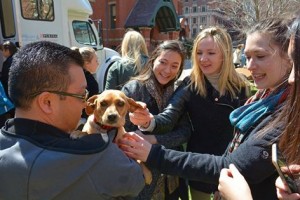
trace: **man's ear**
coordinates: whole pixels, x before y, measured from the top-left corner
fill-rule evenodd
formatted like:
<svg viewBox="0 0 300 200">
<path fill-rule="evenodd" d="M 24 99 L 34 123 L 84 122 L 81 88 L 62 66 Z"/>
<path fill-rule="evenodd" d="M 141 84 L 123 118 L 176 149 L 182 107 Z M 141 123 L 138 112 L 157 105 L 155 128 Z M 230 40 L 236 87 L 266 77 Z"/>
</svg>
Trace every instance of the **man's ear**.
<svg viewBox="0 0 300 200">
<path fill-rule="evenodd" d="M 36 101 L 36 102 L 41 110 L 46 113 L 48 113 L 48 114 L 53 112 L 53 104 L 54 101 L 53 97 L 55 96 L 47 92 L 44 92 L 42 93 L 41 94 L 37 96 Z"/>
</svg>

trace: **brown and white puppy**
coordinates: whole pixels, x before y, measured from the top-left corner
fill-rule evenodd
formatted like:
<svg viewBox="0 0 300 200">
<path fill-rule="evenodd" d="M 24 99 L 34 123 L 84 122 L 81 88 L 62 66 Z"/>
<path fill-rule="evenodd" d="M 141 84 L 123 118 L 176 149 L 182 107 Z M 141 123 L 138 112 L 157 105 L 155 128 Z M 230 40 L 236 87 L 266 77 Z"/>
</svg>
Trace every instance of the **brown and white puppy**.
<svg viewBox="0 0 300 200">
<path fill-rule="evenodd" d="M 118 90 L 104 90 L 101 94 L 93 96 L 88 99 L 86 108 L 84 109 L 89 116 L 82 130 L 71 133 L 71 138 L 78 138 L 83 136 L 87 134 L 100 133 L 106 142 L 109 140 L 107 133 L 110 129 L 116 128 L 118 129 L 117 133 L 113 141 L 118 144 L 118 140 L 122 138 L 126 131 L 125 131 L 124 127 L 125 123 L 125 119 L 128 112 L 134 112 L 137 108 L 144 108 L 131 98 L 128 98 L 122 91 Z M 146 184 L 150 184 L 152 180 L 152 175 L 150 171 L 144 164 L 139 162 L 141 166 L 144 173 L 145 179 Z"/>
<path fill-rule="evenodd" d="M 95 95 L 88 99 L 87 104 L 85 111 L 89 116 L 87 122 L 84 126 L 82 131 L 89 134 L 94 133 L 99 133 L 105 134 L 109 129 L 114 128 L 118 128 L 118 133 L 114 141 L 117 142 L 124 135 L 125 131 L 124 127 L 126 114 L 129 112 L 134 112 L 138 108 L 144 108 L 132 99 L 127 97 L 122 91 L 116 90 L 104 90 L 100 95 Z"/>
</svg>

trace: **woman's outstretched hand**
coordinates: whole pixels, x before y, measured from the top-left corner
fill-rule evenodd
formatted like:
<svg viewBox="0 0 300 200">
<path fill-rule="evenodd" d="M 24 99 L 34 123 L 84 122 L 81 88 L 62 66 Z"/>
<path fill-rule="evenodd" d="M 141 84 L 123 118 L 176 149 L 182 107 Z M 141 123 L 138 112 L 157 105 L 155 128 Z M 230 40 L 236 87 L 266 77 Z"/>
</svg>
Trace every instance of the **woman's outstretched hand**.
<svg viewBox="0 0 300 200">
<path fill-rule="evenodd" d="M 123 138 L 119 140 L 119 145 L 120 147 L 128 157 L 145 162 L 146 162 L 147 159 L 149 155 L 152 145 L 147 141 L 143 138 L 134 132 L 128 132 L 127 134 L 126 132 Z"/>
<path fill-rule="evenodd" d="M 142 102 L 137 102 L 140 104 L 144 107 L 144 109 L 140 108 L 136 109 L 133 113 L 129 113 L 130 120 L 133 124 L 147 128 L 149 125 L 152 118 L 153 120 L 153 115 L 151 114 L 147 108 L 148 107 L 142 104 L 146 104 Z"/>
</svg>

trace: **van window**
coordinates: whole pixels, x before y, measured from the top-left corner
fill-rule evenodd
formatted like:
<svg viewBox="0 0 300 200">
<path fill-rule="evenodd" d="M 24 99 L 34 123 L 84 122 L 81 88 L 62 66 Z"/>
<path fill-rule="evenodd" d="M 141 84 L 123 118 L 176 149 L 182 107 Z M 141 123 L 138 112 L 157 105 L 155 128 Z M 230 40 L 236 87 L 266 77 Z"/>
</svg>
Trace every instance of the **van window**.
<svg viewBox="0 0 300 200">
<path fill-rule="evenodd" d="M 85 21 L 73 21 L 73 23 L 72 24 L 75 37 L 75 39 L 78 43 L 82 44 L 95 46 L 96 44 L 96 37 L 90 24 L 91 23 L 89 23 Z"/>
<path fill-rule="evenodd" d="M 12 1 L 10 0 L 1 0 L 0 3 L 0 12 L 1 28 L 3 37 L 6 38 L 14 37 L 16 33 L 14 18 L 13 11 Z"/>
<path fill-rule="evenodd" d="M 23 18 L 28 19 L 34 20 L 53 21 L 54 19 L 54 13 L 53 0 L 20 0 L 21 5 L 21 9 Z"/>
</svg>

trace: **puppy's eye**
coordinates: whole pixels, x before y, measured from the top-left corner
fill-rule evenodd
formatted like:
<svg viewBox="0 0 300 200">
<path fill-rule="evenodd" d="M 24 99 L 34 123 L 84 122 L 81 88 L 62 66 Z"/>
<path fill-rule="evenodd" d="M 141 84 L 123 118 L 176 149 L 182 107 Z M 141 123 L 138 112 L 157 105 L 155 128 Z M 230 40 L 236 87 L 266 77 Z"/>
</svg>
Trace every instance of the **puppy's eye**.
<svg viewBox="0 0 300 200">
<path fill-rule="evenodd" d="M 99 104 L 103 107 L 107 107 L 108 105 L 109 104 L 105 101 L 103 101 Z"/>
<path fill-rule="evenodd" d="M 117 106 L 122 107 L 126 104 L 125 103 L 124 101 L 118 101 L 117 104 Z"/>
</svg>

